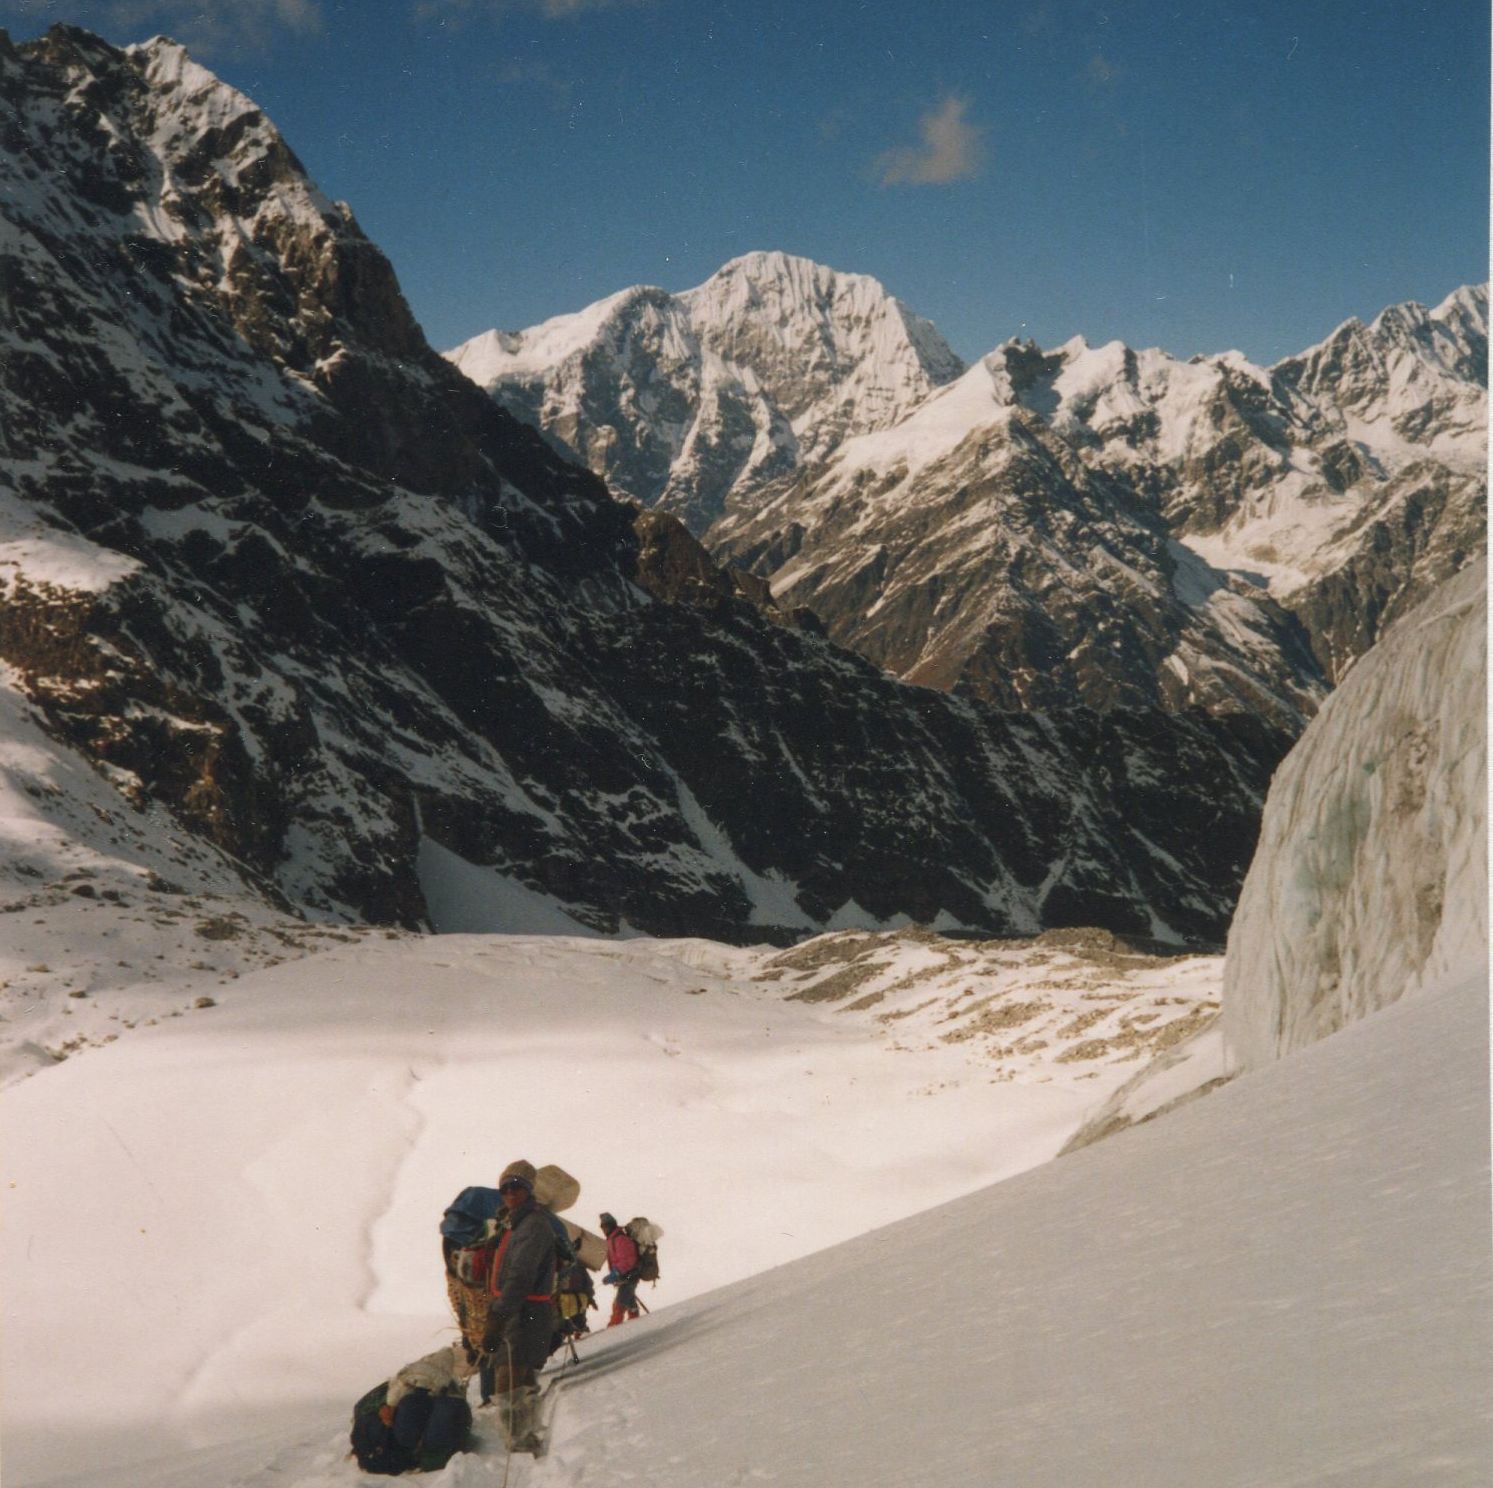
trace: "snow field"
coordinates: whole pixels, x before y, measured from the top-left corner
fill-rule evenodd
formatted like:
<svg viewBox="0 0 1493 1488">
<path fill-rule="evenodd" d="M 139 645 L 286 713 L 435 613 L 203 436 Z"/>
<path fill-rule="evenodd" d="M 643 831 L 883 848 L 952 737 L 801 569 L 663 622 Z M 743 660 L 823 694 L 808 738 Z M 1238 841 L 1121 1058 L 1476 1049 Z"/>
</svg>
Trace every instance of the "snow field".
<svg viewBox="0 0 1493 1488">
<path fill-rule="evenodd" d="M 341 1419 L 361 1391 L 449 1334 L 435 1223 L 461 1186 L 490 1181 L 512 1156 L 560 1163 L 584 1184 L 574 1218 L 593 1228 L 600 1208 L 647 1214 L 665 1228 L 664 1282 L 643 1300 L 664 1305 L 733 1282 L 1046 1160 L 1134 1064 L 1121 1062 L 1087 1082 L 1052 1079 L 1034 1054 L 1028 1082 L 996 1076 L 979 1041 L 908 1038 L 905 1025 L 786 995 L 842 970 L 837 955 L 861 955 L 862 982 L 885 981 L 909 1008 L 918 971 L 933 978 L 920 1001 L 931 1015 L 946 964 L 918 938 L 833 936 L 817 963 L 760 979 L 763 961 L 784 953 L 681 942 L 459 936 L 359 941 L 218 985 L 213 1009 L 135 1029 L 5 1090 L 7 1217 L 0 1260 L 9 1317 L 2 1342 L 9 1470 L 21 1484 L 143 1457 L 235 1442 L 272 1420 L 287 1432 Z"/>
</svg>

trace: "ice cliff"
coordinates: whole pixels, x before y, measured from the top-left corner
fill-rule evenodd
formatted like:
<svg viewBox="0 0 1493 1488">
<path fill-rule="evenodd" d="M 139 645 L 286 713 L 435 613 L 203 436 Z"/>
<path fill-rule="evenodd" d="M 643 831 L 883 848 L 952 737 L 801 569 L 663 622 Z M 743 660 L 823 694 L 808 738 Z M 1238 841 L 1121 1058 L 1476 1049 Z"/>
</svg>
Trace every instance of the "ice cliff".
<svg viewBox="0 0 1493 1488">
<path fill-rule="evenodd" d="M 1228 939 L 1222 1018 L 1231 1057 L 1244 1069 L 1267 1063 L 1407 995 L 1487 963 L 1486 562 L 1482 560 L 1445 583 L 1363 657 L 1327 702 L 1279 769 L 1267 799 L 1261 838 Z"/>
</svg>

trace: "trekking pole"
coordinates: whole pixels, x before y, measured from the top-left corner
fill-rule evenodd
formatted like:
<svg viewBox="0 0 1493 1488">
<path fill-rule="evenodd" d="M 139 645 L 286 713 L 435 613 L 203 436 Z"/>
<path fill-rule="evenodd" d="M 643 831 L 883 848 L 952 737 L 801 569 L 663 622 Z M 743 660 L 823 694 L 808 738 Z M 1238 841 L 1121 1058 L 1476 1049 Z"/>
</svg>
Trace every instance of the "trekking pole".
<svg viewBox="0 0 1493 1488">
<path fill-rule="evenodd" d="M 639 1296 L 634 1295 L 634 1300 L 642 1310 L 644 1314 L 651 1315 L 651 1311 Z"/>
<path fill-rule="evenodd" d="M 505 1326 L 503 1339 L 506 1357 L 506 1371 L 504 1383 L 508 1384 L 510 1397 L 508 1401 L 504 1432 L 506 1447 L 506 1454 L 501 1488 L 507 1488 L 513 1452 L 512 1411 L 512 1403 L 511 1394 L 513 1382 L 512 1345 Z M 504 1408 L 500 1406 L 500 1414 Z"/>
</svg>

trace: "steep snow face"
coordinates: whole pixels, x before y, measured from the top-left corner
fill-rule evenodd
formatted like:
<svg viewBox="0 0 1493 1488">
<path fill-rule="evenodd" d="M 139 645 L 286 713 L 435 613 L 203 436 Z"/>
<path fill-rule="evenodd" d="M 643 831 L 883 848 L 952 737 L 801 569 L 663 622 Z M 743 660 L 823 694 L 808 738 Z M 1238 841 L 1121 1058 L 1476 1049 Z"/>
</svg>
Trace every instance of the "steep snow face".
<svg viewBox="0 0 1493 1488">
<path fill-rule="evenodd" d="M 1437 591 L 1362 659 L 1312 723 L 1272 780 L 1258 849 L 1228 938 L 1223 1026 L 1234 1058 L 1243 1067 L 1260 1066 L 1419 989 L 1487 963 L 1486 564 L 1480 561 Z"/>
<path fill-rule="evenodd" d="M 574 1482 L 596 1461 L 611 1479 L 678 1488 L 760 1473 L 783 1485 L 1021 1484 L 1023 1488 L 1182 1488 L 1351 1482 L 1358 1488 L 1477 1484 L 1493 1447 L 1486 1347 L 1493 1311 L 1487 1232 L 1487 1007 L 1473 984 L 1388 1013 L 1335 1041 L 1127 1135 L 650 1320 L 635 1338 L 607 1341 L 560 1390 L 552 1456 L 573 1466 Z"/>
<path fill-rule="evenodd" d="M 870 276 L 844 273 L 779 252 L 757 252 L 731 261 L 702 285 L 679 296 L 705 347 L 729 364 L 750 368 L 766 395 L 787 416 L 808 459 L 854 431 L 884 427 L 902 417 L 933 388 L 957 376 L 964 367 L 931 323 L 912 314 Z"/>
<path fill-rule="evenodd" d="M 675 512 L 700 532 L 728 507 L 750 506 L 761 485 L 812 462 L 848 435 L 887 426 L 902 417 L 932 389 L 958 375 L 963 366 L 930 323 L 911 314 L 874 280 L 776 252 L 758 252 L 732 261 L 701 286 L 676 296 L 641 286 L 521 332 L 489 331 L 447 354 L 452 362 L 504 405 L 536 425 L 627 497 Z"/>
</svg>

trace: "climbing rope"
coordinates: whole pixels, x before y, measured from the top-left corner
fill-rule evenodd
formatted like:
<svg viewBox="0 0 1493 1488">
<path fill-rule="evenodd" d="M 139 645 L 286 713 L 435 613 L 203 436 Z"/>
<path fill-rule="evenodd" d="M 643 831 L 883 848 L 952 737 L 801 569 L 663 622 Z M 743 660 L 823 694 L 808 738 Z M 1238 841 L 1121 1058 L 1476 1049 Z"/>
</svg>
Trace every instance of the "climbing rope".
<svg viewBox="0 0 1493 1488">
<path fill-rule="evenodd" d="M 506 1449 L 505 1463 L 501 1488 L 507 1488 L 513 1452 L 511 1403 L 504 1429 Z M 512 1346 L 505 1328 L 503 1341 L 506 1354 L 506 1372 L 505 1381 L 511 1394 L 513 1382 Z"/>
</svg>

